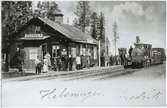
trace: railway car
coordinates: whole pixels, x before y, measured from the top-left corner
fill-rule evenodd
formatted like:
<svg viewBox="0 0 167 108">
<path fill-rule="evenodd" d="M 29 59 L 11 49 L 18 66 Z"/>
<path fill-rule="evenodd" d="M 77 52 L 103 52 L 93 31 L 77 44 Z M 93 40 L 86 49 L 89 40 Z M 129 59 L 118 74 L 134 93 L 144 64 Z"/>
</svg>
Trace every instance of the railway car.
<svg viewBox="0 0 167 108">
<path fill-rule="evenodd" d="M 161 64 L 165 61 L 166 57 L 165 56 L 165 52 L 163 48 L 152 48 L 151 53 L 151 63 L 152 65 L 157 64 Z"/>
</svg>

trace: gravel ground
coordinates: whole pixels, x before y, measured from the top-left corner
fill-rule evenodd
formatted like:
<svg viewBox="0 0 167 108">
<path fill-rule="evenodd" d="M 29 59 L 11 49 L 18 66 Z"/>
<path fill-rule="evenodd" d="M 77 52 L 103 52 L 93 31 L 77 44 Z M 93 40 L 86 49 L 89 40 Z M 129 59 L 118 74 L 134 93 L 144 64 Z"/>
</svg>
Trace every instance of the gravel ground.
<svg viewBox="0 0 167 108">
<path fill-rule="evenodd" d="M 165 106 L 166 87 L 165 89 L 165 64 L 161 65 L 156 65 L 148 68 L 138 69 L 134 71 L 126 72 L 128 73 L 115 76 L 108 74 L 100 74 L 92 75 L 95 77 L 90 77 L 86 74 L 80 75 L 72 75 L 70 78 L 70 75 L 63 76 L 59 76 L 55 78 L 46 78 L 38 80 L 18 81 L 2 82 L 2 106 L 12 106 L 19 107 L 28 106 L 26 107 L 32 106 L 36 106 L 34 107 L 41 106 L 43 107 L 48 106 L 55 106 L 57 105 L 70 106 L 118 106 Z M 77 78 L 81 76 L 83 78 Z"/>
</svg>

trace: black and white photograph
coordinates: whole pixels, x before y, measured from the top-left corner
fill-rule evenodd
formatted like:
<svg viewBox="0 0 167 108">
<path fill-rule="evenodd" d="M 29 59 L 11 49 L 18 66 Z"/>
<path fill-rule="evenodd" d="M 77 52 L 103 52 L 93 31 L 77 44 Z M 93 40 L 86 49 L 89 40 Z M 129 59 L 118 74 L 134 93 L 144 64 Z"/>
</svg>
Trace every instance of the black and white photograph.
<svg viewBox="0 0 167 108">
<path fill-rule="evenodd" d="M 88 0 L 90 1 L 72 1 L 68 0 L 64 1 L 47 0 L 35 1 L 25 0 L 27 1 L 18 1 L 10 0 L 6 1 L 2 0 L 0 5 L 1 11 L 1 64 L 1 107 L 5 108 L 6 107 L 58 107 L 62 106 L 69 107 L 74 106 L 83 107 L 92 107 L 135 106 L 139 107 L 144 106 L 166 106 L 166 1 L 95 1 Z"/>
</svg>

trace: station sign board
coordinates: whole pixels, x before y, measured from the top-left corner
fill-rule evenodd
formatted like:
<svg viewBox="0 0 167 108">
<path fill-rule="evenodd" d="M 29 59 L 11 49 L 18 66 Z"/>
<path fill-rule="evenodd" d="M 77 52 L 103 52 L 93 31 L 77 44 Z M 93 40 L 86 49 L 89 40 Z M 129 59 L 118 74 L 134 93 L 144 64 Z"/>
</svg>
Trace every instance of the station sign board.
<svg viewBox="0 0 167 108">
<path fill-rule="evenodd" d="M 43 34 L 25 34 L 25 38 L 30 38 L 34 37 L 38 38 L 43 37 Z"/>
</svg>

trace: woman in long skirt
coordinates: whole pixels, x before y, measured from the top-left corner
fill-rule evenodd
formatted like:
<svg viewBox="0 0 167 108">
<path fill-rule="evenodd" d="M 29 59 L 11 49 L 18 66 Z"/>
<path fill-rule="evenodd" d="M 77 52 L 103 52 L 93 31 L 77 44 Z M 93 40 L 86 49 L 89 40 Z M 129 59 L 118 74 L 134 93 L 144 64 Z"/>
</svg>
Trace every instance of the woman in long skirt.
<svg viewBox="0 0 167 108">
<path fill-rule="evenodd" d="M 48 60 L 48 66 L 51 67 L 51 59 L 50 61 L 51 57 L 49 53 L 50 52 L 47 52 L 46 55 L 45 55 Z"/>
<path fill-rule="evenodd" d="M 45 55 L 44 60 L 43 71 L 46 72 L 48 72 L 48 60 L 46 56 Z"/>
</svg>

